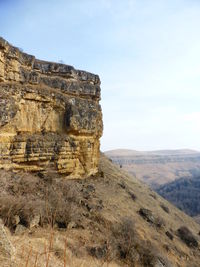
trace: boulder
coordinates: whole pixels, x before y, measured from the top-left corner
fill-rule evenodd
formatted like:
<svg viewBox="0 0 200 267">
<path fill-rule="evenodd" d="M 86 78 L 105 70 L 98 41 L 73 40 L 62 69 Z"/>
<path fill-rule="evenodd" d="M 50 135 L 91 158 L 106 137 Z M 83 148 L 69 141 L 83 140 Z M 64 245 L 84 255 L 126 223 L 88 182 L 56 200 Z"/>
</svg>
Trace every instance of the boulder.
<svg viewBox="0 0 200 267">
<path fill-rule="evenodd" d="M 30 229 L 36 227 L 38 227 L 40 222 L 40 215 L 34 215 L 34 216 L 30 222 Z"/>
<path fill-rule="evenodd" d="M 27 230 L 27 229 L 24 225 L 20 224 L 19 223 L 16 227 L 15 232 L 15 234 L 19 235 L 24 234 Z"/>
</svg>

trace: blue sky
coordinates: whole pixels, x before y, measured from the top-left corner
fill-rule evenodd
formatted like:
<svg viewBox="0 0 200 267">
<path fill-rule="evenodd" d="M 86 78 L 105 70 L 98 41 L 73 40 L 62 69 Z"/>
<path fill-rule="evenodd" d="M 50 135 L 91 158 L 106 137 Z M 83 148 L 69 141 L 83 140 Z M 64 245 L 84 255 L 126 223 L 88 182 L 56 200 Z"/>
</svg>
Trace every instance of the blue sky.
<svg viewBox="0 0 200 267">
<path fill-rule="evenodd" d="M 107 150 L 117 148 L 127 148 L 141 150 L 191 148 L 200 150 L 200 33 L 200 1 L 194 0 L 74 0 L 0 0 L 0 35 L 14 45 L 20 47 L 26 52 L 32 54 L 41 59 L 53 61 L 63 60 L 67 64 L 92 72 L 99 74 L 102 82 L 102 104 L 104 123 L 104 134 L 101 140 L 101 150 Z"/>
</svg>

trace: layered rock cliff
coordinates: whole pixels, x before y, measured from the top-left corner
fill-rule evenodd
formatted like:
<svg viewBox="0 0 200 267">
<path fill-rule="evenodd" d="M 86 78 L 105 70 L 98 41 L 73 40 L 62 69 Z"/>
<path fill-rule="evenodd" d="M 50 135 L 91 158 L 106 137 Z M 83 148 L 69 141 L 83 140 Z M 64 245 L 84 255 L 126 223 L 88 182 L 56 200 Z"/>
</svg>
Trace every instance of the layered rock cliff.
<svg viewBox="0 0 200 267">
<path fill-rule="evenodd" d="M 99 104 L 100 98 L 100 81 L 98 76 L 87 72 L 74 69 L 72 66 L 38 60 L 33 56 L 23 53 L 19 49 L 12 46 L 0 37 L 0 168 L 31 171 L 42 171 L 48 168 L 52 168 L 62 174 L 75 178 L 88 176 L 97 172 L 99 157 L 99 140 L 102 134 L 102 117 L 101 108 Z"/>
</svg>

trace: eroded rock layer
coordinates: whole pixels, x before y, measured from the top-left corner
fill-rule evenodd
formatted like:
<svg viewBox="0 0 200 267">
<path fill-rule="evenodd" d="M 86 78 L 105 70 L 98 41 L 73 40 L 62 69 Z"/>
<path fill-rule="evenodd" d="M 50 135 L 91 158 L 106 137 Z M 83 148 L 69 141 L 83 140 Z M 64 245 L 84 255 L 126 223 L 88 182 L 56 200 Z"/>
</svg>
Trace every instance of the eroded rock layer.
<svg viewBox="0 0 200 267">
<path fill-rule="evenodd" d="M 40 171 L 50 168 L 59 172 L 75 178 L 88 176 L 97 172 L 99 157 L 99 140 L 102 134 L 102 117 L 101 108 L 99 104 L 100 96 L 100 81 L 98 76 L 87 72 L 74 69 L 72 66 L 38 60 L 33 56 L 21 52 L 19 49 L 12 46 L 3 39 L 0 38 L 0 168 L 17 170 Z"/>
</svg>

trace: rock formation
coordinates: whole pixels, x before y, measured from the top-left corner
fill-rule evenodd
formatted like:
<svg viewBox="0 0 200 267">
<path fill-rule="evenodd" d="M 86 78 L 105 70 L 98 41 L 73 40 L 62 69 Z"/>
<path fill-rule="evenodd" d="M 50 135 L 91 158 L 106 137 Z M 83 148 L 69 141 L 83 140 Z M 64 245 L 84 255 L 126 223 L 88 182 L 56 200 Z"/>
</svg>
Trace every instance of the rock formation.
<svg viewBox="0 0 200 267">
<path fill-rule="evenodd" d="M 0 261 L 3 257 L 4 260 L 8 259 L 12 259 L 15 253 L 15 249 L 11 243 L 5 229 L 2 221 L 0 219 Z"/>
<path fill-rule="evenodd" d="M 100 96 L 100 81 L 98 76 L 87 72 L 74 69 L 72 66 L 38 60 L 33 56 L 23 53 L 17 48 L 12 46 L 0 37 L 0 168 L 17 170 L 34 171 L 42 171 L 49 168 L 67 176 L 74 178 L 85 177 L 97 172 L 99 157 L 99 140 L 102 134 L 102 117 L 101 108 L 99 104 Z"/>
</svg>

